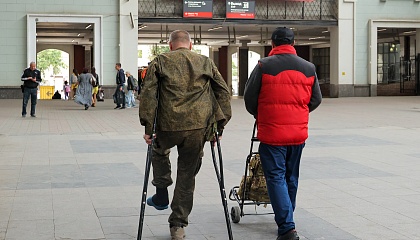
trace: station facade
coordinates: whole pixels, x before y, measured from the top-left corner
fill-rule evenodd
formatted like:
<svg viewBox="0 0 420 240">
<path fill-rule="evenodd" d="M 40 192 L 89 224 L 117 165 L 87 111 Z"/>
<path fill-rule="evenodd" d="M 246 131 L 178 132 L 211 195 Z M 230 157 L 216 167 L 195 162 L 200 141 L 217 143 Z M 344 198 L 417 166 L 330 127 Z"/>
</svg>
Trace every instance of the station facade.
<svg viewBox="0 0 420 240">
<path fill-rule="evenodd" d="M 153 0 L 60 0 L 53 1 L 41 0 L 5 0 L 0 3 L 0 31 L 0 66 L 4 73 L 0 75 L 0 98 L 21 98 L 20 87 L 20 76 L 24 68 L 28 67 L 30 62 L 36 61 L 38 53 L 46 49 L 58 49 L 69 54 L 68 75 L 74 67 L 80 71 L 83 67 L 95 67 L 100 76 L 101 85 L 111 93 L 115 83 L 115 63 L 120 62 L 124 70 L 136 73 L 138 69 L 138 44 L 153 44 L 166 45 L 169 32 L 182 27 L 191 32 L 195 44 L 204 44 L 210 47 L 210 56 L 217 64 L 228 84 L 232 87 L 232 55 L 236 53 L 238 57 L 238 94 L 242 95 L 245 82 L 252 67 L 248 60 L 249 52 L 256 52 L 262 57 L 267 55 L 270 49 L 269 35 L 275 27 L 286 26 L 294 29 L 297 41 L 296 47 L 299 55 L 313 62 L 316 66 L 324 96 L 335 97 L 366 97 L 382 95 L 415 95 L 419 94 L 420 14 L 420 0 L 306 0 L 290 1 L 266 0 L 244 1 L 235 0 L 234 2 L 252 2 L 254 6 L 252 19 L 226 18 L 227 0 L 201 1 L 212 3 L 211 15 L 204 18 L 185 17 L 185 1 Z"/>
</svg>

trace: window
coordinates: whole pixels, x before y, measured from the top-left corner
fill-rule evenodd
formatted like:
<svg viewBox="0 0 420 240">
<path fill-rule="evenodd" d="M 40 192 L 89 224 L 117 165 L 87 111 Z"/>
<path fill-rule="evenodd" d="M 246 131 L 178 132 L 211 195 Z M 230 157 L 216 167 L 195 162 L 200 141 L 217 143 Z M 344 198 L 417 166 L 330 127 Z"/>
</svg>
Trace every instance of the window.
<svg viewBox="0 0 420 240">
<path fill-rule="evenodd" d="M 320 84 L 325 84 L 330 83 L 330 48 L 317 48 L 313 49 L 313 63 L 316 67 L 316 71 L 318 79 Z"/>
<path fill-rule="evenodd" d="M 377 50 L 377 84 L 386 84 L 394 82 L 398 82 L 400 78 L 400 43 L 378 43 Z"/>
</svg>

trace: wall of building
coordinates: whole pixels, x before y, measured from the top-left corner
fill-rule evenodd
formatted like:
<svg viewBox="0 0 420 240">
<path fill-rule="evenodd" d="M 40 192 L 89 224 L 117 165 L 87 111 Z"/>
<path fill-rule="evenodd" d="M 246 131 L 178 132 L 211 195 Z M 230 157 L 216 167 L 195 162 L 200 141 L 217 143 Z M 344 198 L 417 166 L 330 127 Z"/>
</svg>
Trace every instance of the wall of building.
<svg viewBox="0 0 420 240">
<path fill-rule="evenodd" d="M 119 11 L 120 1 L 112 0 L 9 0 L 2 0 L 0 4 L 0 32 L 3 32 L 0 36 L 0 66 L 7 71 L 0 75 L 0 88 L 20 87 L 20 76 L 24 68 L 28 67 L 26 50 L 27 52 L 27 14 L 49 14 L 72 15 L 99 15 L 103 16 L 103 79 L 105 84 L 114 84 L 115 78 L 115 71 L 114 67 L 116 62 L 120 61 L 119 56 Z"/>
<path fill-rule="evenodd" d="M 369 84 L 368 74 L 369 60 L 369 20 L 373 19 L 388 20 L 392 20 L 396 19 L 401 20 L 420 20 L 420 2 L 413 0 L 388 0 L 384 1 L 376 0 L 362 0 L 356 2 L 356 51 L 355 84 Z"/>
</svg>

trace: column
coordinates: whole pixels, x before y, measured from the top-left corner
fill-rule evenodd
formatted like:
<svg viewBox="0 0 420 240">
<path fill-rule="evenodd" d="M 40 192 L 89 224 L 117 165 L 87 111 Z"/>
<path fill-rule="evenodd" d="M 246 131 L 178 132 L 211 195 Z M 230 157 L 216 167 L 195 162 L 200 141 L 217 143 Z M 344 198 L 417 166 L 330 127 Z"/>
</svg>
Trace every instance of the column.
<svg viewBox="0 0 420 240">
<path fill-rule="evenodd" d="M 244 94 L 245 85 L 248 78 L 248 63 L 249 61 L 248 57 L 249 51 L 249 47 L 246 45 L 251 41 L 249 40 L 240 40 L 240 43 L 242 43 L 242 45 L 239 49 L 238 59 L 239 63 L 238 68 L 239 81 L 238 94 L 239 96 L 243 96 Z"/>
<path fill-rule="evenodd" d="M 85 52 L 85 62 L 84 66 L 88 68 L 90 72 L 90 68 L 92 67 L 92 60 L 91 56 L 92 56 L 91 46 L 87 45 L 84 46 Z"/>
<path fill-rule="evenodd" d="M 355 96 L 354 81 L 355 42 L 354 37 L 355 37 L 354 26 L 354 3 L 349 1 L 343 2 L 339 1 L 339 12 L 338 27 L 329 27 L 331 40 L 330 49 L 330 97 L 350 97 Z"/>
<path fill-rule="evenodd" d="M 219 69 L 219 47 L 211 46 L 210 48 L 210 52 L 209 56 L 214 62 Z"/>
<path fill-rule="evenodd" d="M 416 71 L 417 91 L 417 95 L 420 95 L 420 28 L 417 28 L 416 31 L 416 55 L 417 59 L 416 66 Z"/>
<path fill-rule="evenodd" d="M 119 26 L 120 30 L 119 35 L 119 47 L 120 45 L 119 61 L 122 65 L 122 67 L 125 71 L 129 71 L 133 74 L 137 73 L 138 65 L 137 67 L 138 57 L 137 53 L 138 51 L 138 1 L 134 1 L 120 0 L 120 7 Z"/>
<path fill-rule="evenodd" d="M 228 78 L 228 48 L 227 46 L 223 46 L 219 48 L 219 59 L 218 64 L 219 71 L 226 82 L 227 82 Z"/>
<path fill-rule="evenodd" d="M 264 57 L 267 57 L 272 49 L 272 46 L 264 46 Z"/>
<path fill-rule="evenodd" d="M 420 54 L 420 28 L 417 28 L 416 31 L 416 55 Z"/>
</svg>

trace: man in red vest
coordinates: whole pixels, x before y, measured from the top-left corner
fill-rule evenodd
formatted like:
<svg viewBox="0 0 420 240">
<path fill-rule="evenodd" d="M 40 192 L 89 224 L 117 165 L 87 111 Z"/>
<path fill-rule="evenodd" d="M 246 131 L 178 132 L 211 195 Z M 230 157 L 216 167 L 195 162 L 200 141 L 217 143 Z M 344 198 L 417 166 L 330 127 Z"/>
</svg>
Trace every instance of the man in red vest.
<svg viewBox="0 0 420 240">
<path fill-rule="evenodd" d="M 259 152 L 267 184 L 268 192 L 278 228 L 278 235 L 277 240 L 295 240 L 300 239 L 295 229 L 293 214 L 295 207 L 301 155 L 308 135 L 308 127 L 309 113 L 320 105 L 322 97 L 314 65 L 297 56 L 294 46 L 294 33 L 290 28 L 276 28 L 272 35 L 272 49 L 269 56 L 260 60 L 246 83 L 244 97 L 246 108 L 256 119 L 258 131 L 257 136 L 260 141 Z"/>
</svg>

